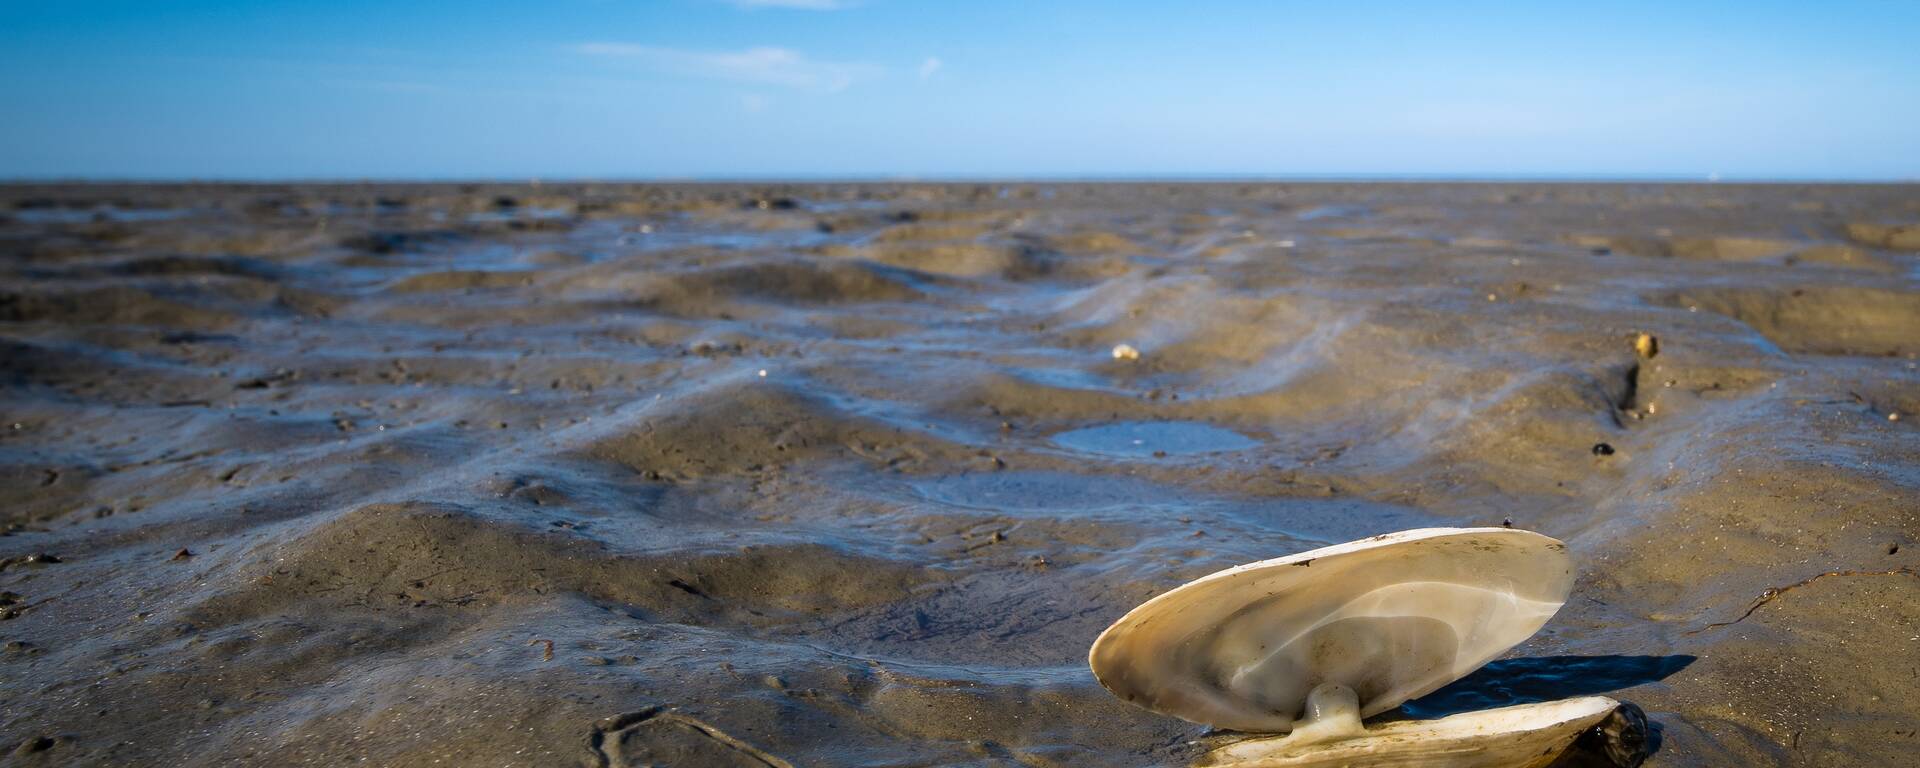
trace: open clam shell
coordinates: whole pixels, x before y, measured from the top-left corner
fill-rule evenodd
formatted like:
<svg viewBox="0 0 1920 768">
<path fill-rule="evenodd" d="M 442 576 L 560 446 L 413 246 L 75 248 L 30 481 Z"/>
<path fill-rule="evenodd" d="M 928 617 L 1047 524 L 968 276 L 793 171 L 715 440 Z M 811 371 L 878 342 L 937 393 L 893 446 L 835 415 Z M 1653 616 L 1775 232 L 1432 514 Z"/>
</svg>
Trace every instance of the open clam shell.
<svg viewBox="0 0 1920 768">
<path fill-rule="evenodd" d="M 1379 714 L 1464 676 L 1535 633 L 1564 604 L 1573 583 L 1573 567 L 1562 542 L 1537 533 L 1501 528 L 1435 528 L 1400 532 L 1223 570 L 1159 595 L 1131 611 L 1106 630 L 1092 645 L 1089 662 L 1099 682 L 1121 698 L 1157 712 L 1224 729 L 1284 733 L 1303 715 L 1310 692 L 1327 683 L 1352 690 L 1359 718 Z"/>
</svg>

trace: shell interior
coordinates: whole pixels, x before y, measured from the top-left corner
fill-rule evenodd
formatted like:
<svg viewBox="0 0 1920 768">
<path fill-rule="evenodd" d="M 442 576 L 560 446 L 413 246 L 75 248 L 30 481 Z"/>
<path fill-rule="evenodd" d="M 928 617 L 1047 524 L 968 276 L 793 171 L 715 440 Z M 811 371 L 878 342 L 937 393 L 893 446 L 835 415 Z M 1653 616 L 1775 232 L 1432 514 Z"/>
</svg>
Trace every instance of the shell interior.
<svg viewBox="0 0 1920 768">
<path fill-rule="evenodd" d="M 1301 714 L 1308 692 L 1321 683 L 1340 683 L 1357 691 L 1362 718 L 1383 712 L 1462 677 L 1534 634 L 1564 604 L 1573 583 L 1573 568 L 1563 543 L 1541 534 L 1502 528 L 1433 528 L 1385 535 L 1219 571 L 1153 598 L 1122 617 L 1094 641 L 1089 662 L 1099 681 L 1117 696 L 1152 710 L 1214 727 L 1246 731 L 1287 732 Z"/>
</svg>

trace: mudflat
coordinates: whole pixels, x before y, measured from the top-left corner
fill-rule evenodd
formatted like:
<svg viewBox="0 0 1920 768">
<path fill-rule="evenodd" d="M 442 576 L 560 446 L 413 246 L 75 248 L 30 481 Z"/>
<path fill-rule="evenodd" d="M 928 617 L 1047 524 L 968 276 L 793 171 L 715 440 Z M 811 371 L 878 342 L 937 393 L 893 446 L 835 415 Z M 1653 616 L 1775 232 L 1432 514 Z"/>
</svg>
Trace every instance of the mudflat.
<svg viewBox="0 0 1920 768">
<path fill-rule="evenodd" d="M 1085 665 L 1091 640 L 1145 598 L 1217 569 L 1409 527 L 1512 524 L 1566 540 L 1580 569 L 1572 600 L 1542 633 L 1481 672 L 1401 710 L 1410 717 L 1597 692 L 1639 703 L 1661 730 L 1656 765 L 1911 765 L 1920 743 L 1920 186 L 1472 184 L 1049 184 L 0 186 L 0 765 L 371 765 L 1114 766 L 1182 764 L 1227 736 L 1129 706 L 1098 687 Z"/>
</svg>

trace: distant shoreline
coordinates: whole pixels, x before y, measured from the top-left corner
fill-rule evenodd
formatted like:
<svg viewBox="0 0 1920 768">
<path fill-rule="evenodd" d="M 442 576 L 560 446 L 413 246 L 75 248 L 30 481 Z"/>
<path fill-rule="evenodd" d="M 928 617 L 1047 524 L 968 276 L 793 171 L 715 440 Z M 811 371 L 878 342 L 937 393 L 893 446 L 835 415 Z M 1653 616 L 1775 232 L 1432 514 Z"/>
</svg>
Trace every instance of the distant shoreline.
<svg viewBox="0 0 1920 768">
<path fill-rule="evenodd" d="M 1711 178 L 1690 175 L 1642 176 L 1299 175 L 1295 176 L 1118 175 L 1106 176 L 967 177 L 800 176 L 641 177 L 605 177 L 515 178 L 511 177 L 379 178 L 317 177 L 308 178 L 22 177 L 0 179 L 0 187 L 49 186 L 131 186 L 154 187 L 179 186 L 228 187 L 287 186 L 425 186 L 448 185 L 570 186 L 589 185 L 705 186 L 842 186 L 1057 185 L 1212 185 L 1227 184 L 1308 185 L 1370 184 L 1389 185 L 1517 185 L 1830 186 L 1903 186 L 1920 184 L 1920 178 L 1830 178 L 1752 177 Z"/>
</svg>

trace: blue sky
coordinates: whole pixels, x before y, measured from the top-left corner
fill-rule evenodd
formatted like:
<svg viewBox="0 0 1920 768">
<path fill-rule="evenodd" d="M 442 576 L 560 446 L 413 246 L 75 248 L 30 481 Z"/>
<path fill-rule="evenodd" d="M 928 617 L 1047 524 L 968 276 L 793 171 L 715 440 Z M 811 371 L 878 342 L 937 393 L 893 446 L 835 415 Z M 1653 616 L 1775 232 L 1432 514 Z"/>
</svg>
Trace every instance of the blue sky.
<svg viewBox="0 0 1920 768">
<path fill-rule="evenodd" d="M 0 0 L 0 178 L 460 178 L 1402 176 L 1920 179 L 1920 2 L 1493 3 L 1489 2 L 935 2 L 920 0 L 550 0 L 545 2 L 121 2 Z"/>
</svg>

